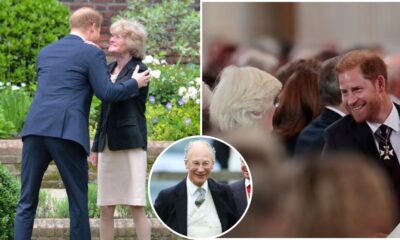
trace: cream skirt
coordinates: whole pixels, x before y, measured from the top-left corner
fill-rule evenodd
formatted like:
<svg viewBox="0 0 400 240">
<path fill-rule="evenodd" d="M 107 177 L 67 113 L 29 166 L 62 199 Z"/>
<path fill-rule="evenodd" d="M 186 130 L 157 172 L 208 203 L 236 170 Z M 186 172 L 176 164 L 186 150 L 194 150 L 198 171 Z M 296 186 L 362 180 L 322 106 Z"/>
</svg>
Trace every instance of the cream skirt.
<svg viewBox="0 0 400 240">
<path fill-rule="evenodd" d="M 140 148 L 116 151 L 109 151 L 107 144 L 103 152 L 99 153 L 97 178 L 98 186 L 98 190 L 97 205 L 101 206 L 118 205 L 146 206 L 145 186 L 147 166 L 147 152 Z"/>
</svg>

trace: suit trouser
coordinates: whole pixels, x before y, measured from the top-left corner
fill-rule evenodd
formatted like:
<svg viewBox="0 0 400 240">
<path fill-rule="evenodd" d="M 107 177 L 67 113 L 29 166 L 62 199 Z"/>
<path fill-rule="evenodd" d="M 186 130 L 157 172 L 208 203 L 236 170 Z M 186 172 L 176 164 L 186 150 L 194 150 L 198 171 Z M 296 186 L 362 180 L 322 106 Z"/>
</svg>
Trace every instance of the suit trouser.
<svg viewBox="0 0 400 240">
<path fill-rule="evenodd" d="M 39 197 L 39 192 L 43 176 L 50 162 L 53 159 L 59 171 L 68 195 L 70 220 L 70 240 L 85 240 L 91 238 L 88 214 L 88 201 L 87 197 L 88 189 L 88 169 L 87 156 L 83 147 L 77 143 L 72 141 L 56 138 L 40 136 L 28 136 L 24 138 L 22 157 L 21 184 L 21 193 L 19 202 L 17 207 L 14 225 L 14 240 L 30 240 L 31 238 L 35 215 Z"/>
</svg>

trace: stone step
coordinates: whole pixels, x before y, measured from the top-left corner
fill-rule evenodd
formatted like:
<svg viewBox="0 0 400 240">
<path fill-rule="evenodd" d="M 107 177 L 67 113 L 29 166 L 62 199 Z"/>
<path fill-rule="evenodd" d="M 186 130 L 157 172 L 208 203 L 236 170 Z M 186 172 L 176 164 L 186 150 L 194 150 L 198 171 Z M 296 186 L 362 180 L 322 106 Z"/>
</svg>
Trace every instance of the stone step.
<svg viewBox="0 0 400 240">
<path fill-rule="evenodd" d="M 15 177 L 19 178 L 21 170 L 21 165 L 22 143 L 21 139 L 12 139 L 8 140 L 0 139 L 0 164 L 3 164 Z M 52 161 L 45 173 L 42 183 L 41 188 L 64 188 L 59 172 L 53 161 Z M 149 141 L 147 154 L 148 158 L 148 165 L 147 169 L 150 170 L 154 161 L 161 152 L 168 146 L 174 142 L 171 141 Z M 89 162 L 89 182 L 94 183 L 96 182 L 97 174 L 97 170 Z"/>
<path fill-rule="evenodd" d="M 32 240 L 65 240 L 69 239 L 69 219 L 60 219 L 48 218 L 46 219 L 35 219 Z M 115 239 L 136 239 L 135 230 L 134 226 L 133 219 L 114 219 L 115 235 Z M 166 228 L 156 219 L 152 218 L 151 220 L 152 224 L 152 235 L 151 239 L 169 240 L 184 239 L 179 237 L 171 232 Z M 99 240 L 99 231 L 100 219 L 90 219 L 90 223 L 91 229 L 92 240 Z"/>
</svg>

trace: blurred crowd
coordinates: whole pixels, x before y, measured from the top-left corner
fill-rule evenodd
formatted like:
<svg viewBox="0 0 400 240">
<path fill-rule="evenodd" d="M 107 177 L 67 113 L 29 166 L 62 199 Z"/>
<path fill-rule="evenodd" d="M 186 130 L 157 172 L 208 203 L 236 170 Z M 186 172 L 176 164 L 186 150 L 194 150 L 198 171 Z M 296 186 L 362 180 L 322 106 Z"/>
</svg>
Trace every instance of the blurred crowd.
<svg viewBox="0 0 400 240">
<path fill-rule="evenodd" d="M 389 144 L 392 149 L 382 151 L 379 140 L 373 140 L 374 133 L 369 131 L 364 137 L 357 129 L 372 124 L 386 125 L 389 120 L 383 106 L 397 111 L 400 95 L 400 54 L 386 53 L 378 46 L 356 46 L 352 49 L 340 50 L 331 45 L 319 50 L 306 50 L 288 46 L 268 37 L 247 46 L 218 42 L 213 44 L 206 55 L 203 70 L 203 134 L 215 136 L 225 140 L 238 149 L 248 163 L 253 177 L 254 193 L 248 213 L 237 227 L 229 233 L 229 237 L 386 237 L 399 224 L 400 190 L 400 167 L 397 158 L 388 164 L 379 161 L 400 152 L 399 130 L 395 127 L 392 135 L 385 137 L 385 148 Z M 340 127 L 331 127 L 340 120 L 345 123 L 352 121 L 354 132 L 340 134 L 344 139 L 341 145 L 334 141 L 340 138 L 331 135 Z M 367 87 L 343 85 L 348 76 L 352 69 L 361 69 L 349 80 L 352 84 L 356 76 L 370 80 Z M 372 153 L 357 148 L 357 138 L 345 137 L 355 135 L 361 139 L 372 138 Z M 374 115 L 386 114 L 382 121 L 374 119 Z M 392 148 L 387 139 L 397 139 Z M 326 134 L 330 127 L 332 133 Z M 344 81 L 339 81 L 339 74 Z"/>
</svg>

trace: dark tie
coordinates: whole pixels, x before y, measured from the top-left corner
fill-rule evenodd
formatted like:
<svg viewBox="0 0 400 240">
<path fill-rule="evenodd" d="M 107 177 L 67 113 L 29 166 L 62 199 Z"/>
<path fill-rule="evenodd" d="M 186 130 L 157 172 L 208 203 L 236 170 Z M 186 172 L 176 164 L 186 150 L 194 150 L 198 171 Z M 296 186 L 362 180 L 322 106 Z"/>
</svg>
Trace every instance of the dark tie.
<svg viewBox="0 0 400 240">
<path fill-rule="evenodd" d="M 383 124 L 382 124 L 375 133 L 375 136 L 378 142 L 379 148 L 379 155 L 381 160 L 385 161 L 392 160 L 397 162 L 397 157 L 392 145 L 390 141 L 390 137 L 392 132 L 391 128 Z"/>
<path fill-rule="evenodd" d="M 201 188 L 199 188 L 196 190 L 200 193 L 199 194 L 195 201 L 195 205 L 198 207 L 202 206 L 201 205 L 205 200 L 205 189 Z"/>
<path fill-rule="evenodd" d="M 390 136 L 392 132 L 392 129 L 382 124 L 378 130 L 376 131 L 375 136 L 379 144 L 379 150 L 380 160 L 379 164 L 383 166 L 387 173 L 396 193 L 397 201 L 397 207 L 400 211 L 400 166 L 396 154 L 390 141 Z M 397 215 L 400 216 L 400 214 Z"/>
</svg>

